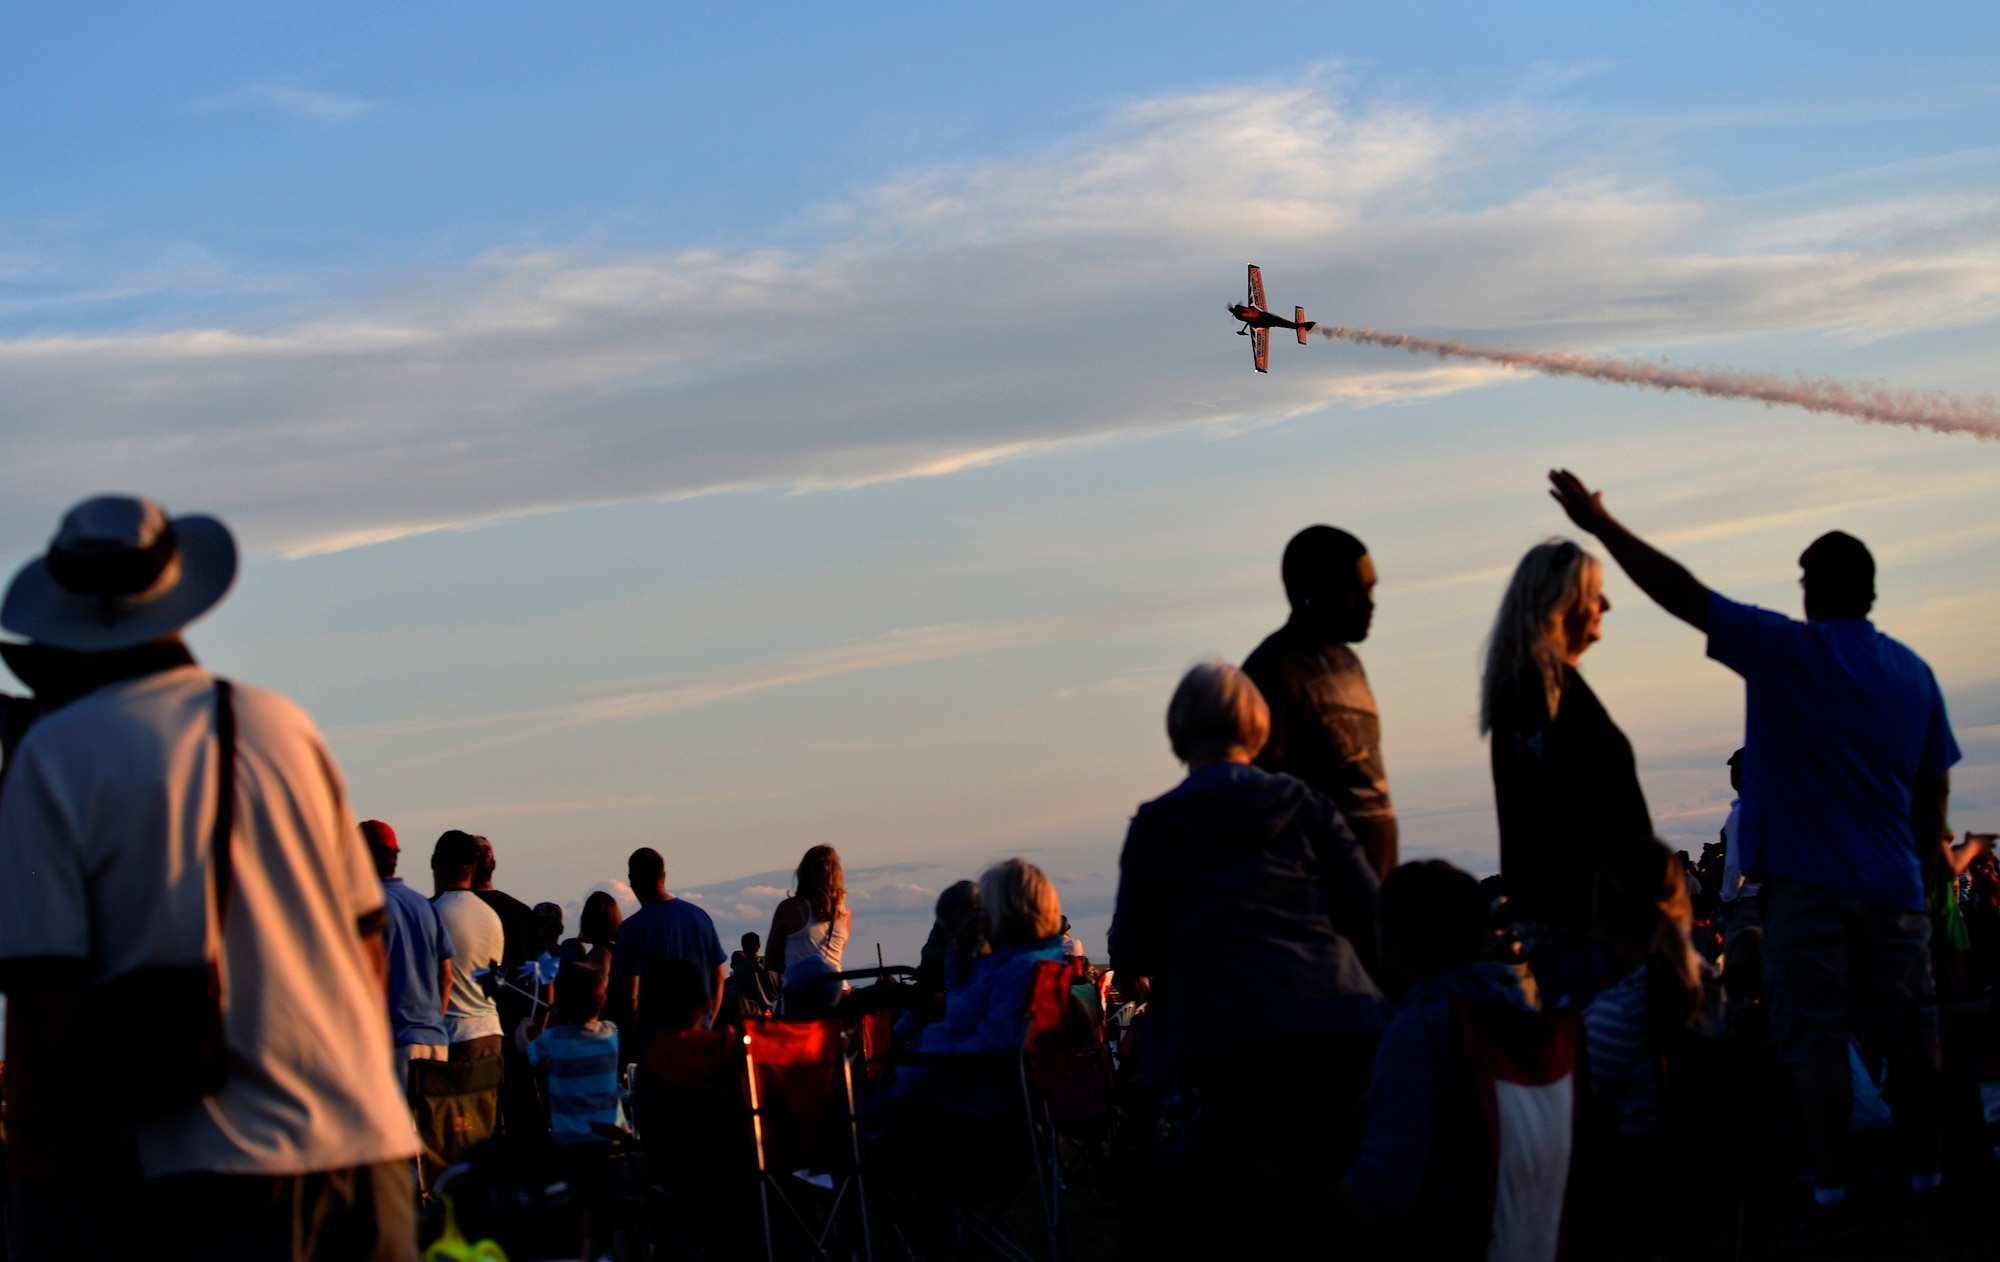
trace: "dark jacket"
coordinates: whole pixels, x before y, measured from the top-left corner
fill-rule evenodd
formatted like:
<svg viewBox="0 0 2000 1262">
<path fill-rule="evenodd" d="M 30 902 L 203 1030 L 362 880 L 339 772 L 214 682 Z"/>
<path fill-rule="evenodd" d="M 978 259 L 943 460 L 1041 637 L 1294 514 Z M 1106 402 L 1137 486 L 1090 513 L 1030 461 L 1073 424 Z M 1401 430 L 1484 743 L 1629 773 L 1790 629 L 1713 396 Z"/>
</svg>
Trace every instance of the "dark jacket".
<svg viewBox="0 0 2000 1262">
<path fill-rule="evenodd" d="M 1120 881 L 1110 939 L 1111 964 L 1118 972 L 1151 977 L 1150 1036 L 1161 1068 L 1235 1047 L 1289 1035 L 1381 1028 L 1386 1014 L 1380 994 L 1365 968 L 1375 957 L 1377 880 L 1334 804 L 1296 779 L 1234 762 L 1194 771 L 1173 791 L 1138 808 L 1120 859 Z"/>
<path fill-rule="evenodd" d="M 1350 645 L 1324 645 L 1294 621 L 1265 638 L 1241 666 L 1266 698 L 1271 728 L 1255 763 L 1266 770 L 1294 776 L 1332 800 L 1381 874 L 1394 865 L 1399 832 L 1382 758 L 1379 712 L 1362 664 Z"/>
<path fill-rule="evenodd" d="M 1487 1224 L 1463 1221 L 1473 1205 L 1474 1161 L 1492 1159 L 1472 1152 L 1482 1139 L 1472 1115 L 1471 1074 L 1458 1047 L 1453 998 L 1525 1012 L 1533 1011 L 1511 966 L 1480 961 L 1428 978 L 1404 996 L 1376 1051 L 1369 1083 L 1361 1152 L 1345 1180 L 1377 1223 L 1393 1228 L 1417 1227 L 1424 1239 L 1437 1244 L 1466 1234 L 1484 1240 Z"/>
<path fill-rule="evenodd" d="M 1619 841 L 1651 838 L 1655 832 L 1638 779 L 1632 747 L 1577 670 L 1566 665 L 1558 714 L 1550 719 L 1542 677 L 1533 667 L 1525 668 L 1493 703 L 1490 754 L 1499 829 L 1503 886 L 1517 920 L 1583 929 L 1589 926 L 1596 869 L 1604 854 Z"/>
</svg>

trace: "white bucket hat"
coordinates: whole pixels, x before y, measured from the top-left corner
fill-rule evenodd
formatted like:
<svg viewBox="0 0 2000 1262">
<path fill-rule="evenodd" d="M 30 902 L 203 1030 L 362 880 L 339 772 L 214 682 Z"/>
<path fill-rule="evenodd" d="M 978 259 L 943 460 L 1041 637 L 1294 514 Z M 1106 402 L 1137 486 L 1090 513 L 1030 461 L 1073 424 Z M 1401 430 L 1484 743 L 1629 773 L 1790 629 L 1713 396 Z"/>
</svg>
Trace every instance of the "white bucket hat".
<svg viewBox="0 0 2000 1262">
<path fill-rule="evenodd" d="M 193 515 L 171 519 L 160 505 L 139 497 L 101 496 L 79 503 L 66 514 L 45 556 L 29 561 L 15 575 L 0 606 L 0 627 L 45 645 L 80 652 L 101 652 L 132 647 L 172 635 L 219 603 L 233 583 L 237 565 L 236 545 L 226 525 L 212 517 Z"/>
</svg>

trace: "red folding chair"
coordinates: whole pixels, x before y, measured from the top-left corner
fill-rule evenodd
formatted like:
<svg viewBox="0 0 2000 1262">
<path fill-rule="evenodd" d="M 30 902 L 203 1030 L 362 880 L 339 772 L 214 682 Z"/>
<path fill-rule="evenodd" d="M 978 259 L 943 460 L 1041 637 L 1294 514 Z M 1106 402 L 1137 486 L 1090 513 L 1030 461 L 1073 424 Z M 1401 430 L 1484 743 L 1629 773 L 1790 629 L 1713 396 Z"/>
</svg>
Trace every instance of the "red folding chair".
<svg viewBox="0 0 2000 1262">
<path fill-rule="evenodd" d="M 835 1019 L 808 1021 L 746 1020 L 742 1034 L 744 1096 L 749 1112 L 767 1262 L 777 1257 L 772 1201 L 800 1234 L 813 1257 L 832 1262 L 827 1246 L 839 1226 L 841 1209 L 851 1200 L 859 1220 L 860 1254 L 872 1262 L 872 1235 L 852 1077 L 841 1023 Z M 827 1176 L 832 1183 L 832 1201 L 816 1226 L 802 1210 L 784 1182 L 796 1173 Z"/>
</svg>

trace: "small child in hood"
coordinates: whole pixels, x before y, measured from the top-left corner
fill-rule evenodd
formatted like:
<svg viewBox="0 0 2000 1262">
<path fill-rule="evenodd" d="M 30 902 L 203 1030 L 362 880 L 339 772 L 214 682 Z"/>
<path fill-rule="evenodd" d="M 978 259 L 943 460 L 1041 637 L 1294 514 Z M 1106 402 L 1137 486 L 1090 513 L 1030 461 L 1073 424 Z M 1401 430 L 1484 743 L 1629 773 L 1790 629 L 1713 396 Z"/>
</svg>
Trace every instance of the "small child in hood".
<svg viewBox="0 0 2000 1262">
<path fill-rule="evenodd" d="M 617 1026 L 599 1018 L 606 998 L 607 981 L 599 971 L 575 963 L 561 967 L 554 984 L 554 1006 L 556 1021 L 525 1047 L 529 1064 L 547 1074 L 552 1136 L 560 1144 L 606 1143 L 593 1127 L 596 1122 L 623 1128 L 625 1119 L 618 1079 L 619 1044 Z M 524 1037 L 529 1023 L 519 1025 Z"/>
<path fill-rule="evenodd" d="M 1473 1165 L 1488 1149 L 1475 1116 L 1473 1072 L 1460 1046 L 1459 1014 L 1531 1014 L 1534 1010 L 1515 967 L 1486 958 L 1492 938 L 1489 895 L 1472 876 L 1441 860 L 1407 863 L 1392 872 L 1381 888 L 1379 913 L 1384 981 L 1399 1003 L 1374 1057 L 1365 1104 L 1366 1112 L 1360 1154 L 1343 1182 L 1389 1257 L 1486 1257 L 1493 1226 L 1491 1207 L 1480 1203 L 1472 1191 L 1492 1181 Z M 1569 1131 L 1546 1137 L 1549 1151 L 1516 1154 L 1539 1169 L 1568 1170 Z M 1517 1224 L 1531 1235 L 1551 1235 L 1563 1212 L 1560 1177 L 1553 1203 L 1534 1206 L 1530 1215 L 1542 1221 Z"/>
</svg>

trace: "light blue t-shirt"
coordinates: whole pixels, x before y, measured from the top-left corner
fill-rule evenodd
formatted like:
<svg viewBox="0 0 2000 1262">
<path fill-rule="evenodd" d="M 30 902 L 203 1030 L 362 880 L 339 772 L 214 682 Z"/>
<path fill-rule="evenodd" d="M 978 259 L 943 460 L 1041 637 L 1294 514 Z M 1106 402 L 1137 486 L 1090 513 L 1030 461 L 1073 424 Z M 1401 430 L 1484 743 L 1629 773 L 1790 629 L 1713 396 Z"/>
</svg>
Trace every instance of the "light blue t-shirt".
<svg viewBox="0 0 2000 1262">
<path fill-rule="evenodd" d="M 429 900 L 395 876 L 382 880 L 387 919 L 383 941 L 389 962 L 387 998 L 395 1045 L 446 1045 L 450 1041 L 443 1013 L 443 1000 L 439 986 L 441 962 L 454 958 L 454 947 L 438 913 Z"/>
<path fill-rule="evenodd" d="M 1835 619 L 1808 623 L 1712 594 L 1708 610 L 1708 655 L 1745 678 L 1746 688 L 1745 754 L 1742 769 L 1741 870 L 1764 873 L 1915 912 L 1926 909 L 1919 854 L 1911 830 L 1915 780 L 1946 771 L 1961 758 L 1934 675 L 1922 658 L 1863 619 Z"/>
</svg>

